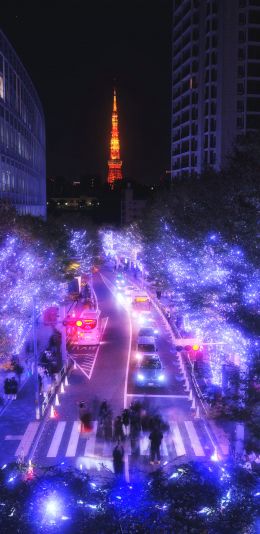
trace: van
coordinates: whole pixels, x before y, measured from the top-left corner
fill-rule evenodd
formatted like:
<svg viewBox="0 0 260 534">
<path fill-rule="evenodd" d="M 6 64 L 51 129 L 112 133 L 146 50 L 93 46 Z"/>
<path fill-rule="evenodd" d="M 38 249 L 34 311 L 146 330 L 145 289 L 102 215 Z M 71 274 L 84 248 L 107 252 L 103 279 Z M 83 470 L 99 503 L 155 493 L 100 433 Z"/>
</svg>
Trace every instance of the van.
<svg viewBox="0 0 260 534">
<path fill-rule="evenodd" d="M 150 337 L 144 336 L 138 336 L 137 341 L 137 353 L 136 355 L 137 359 L 142 359 L 142 354 L 147 353 L 152 353 L 156 354 L 157 350 L 156 344 L 154 336 L 148 336 Z"/>
</svg>

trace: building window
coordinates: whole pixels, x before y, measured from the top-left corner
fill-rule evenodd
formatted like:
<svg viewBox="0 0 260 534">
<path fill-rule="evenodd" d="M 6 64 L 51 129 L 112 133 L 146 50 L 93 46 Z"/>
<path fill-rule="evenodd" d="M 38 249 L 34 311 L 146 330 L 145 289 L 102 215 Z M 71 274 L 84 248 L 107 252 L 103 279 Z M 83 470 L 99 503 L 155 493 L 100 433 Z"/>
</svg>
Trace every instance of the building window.
<svg viewBox="0 0 260 534">
<path fill-rule="evenodd" d="M 237 127 L 240 129 L 244 128 L 244 118 L 242 117 L 237 117 Z"/>
<path fill-rule="evenodd" d="M 216 163 L 216 153 L 214 151 L 210 151 L 210 164 L 212 164 L 212 165 Z"/>
<path fill-rule="evenodd" d="M 217 81 L 217 73 L 216 69 L 212 69 L 211 77 L 211 81 Z"/>
<path fill-rule="evenodd" d="M 239 33 L 239 42 L 241 43 L 245 42 L 246 38 L 245 35 L 245 31 L 240 30 Z"/>
<path fill-rule="evenodd" d="M 240 65 L 238 68 L 238 76 L 239 78 L 243 78 L 245 75 L 245 71 L 244 66 Z"/>
<path fill-rule="evenodd" d="M 246 17 L 244 13 L 240 13 L 239 16 L 239 25 L 245 25 L 246 23 Z"/>
<path fill-rule="evenodd" d="M 237 111 L 239 112 L 243 112 L 244 110 L 244 102 L 243 100 L 239 100 L 237 103 Z"/>
<path fill-rule="evenodd" d="M 238 51 L 238 57 L 241 61 L 242 60 L 245 58 L 245 52 L 244 48 L 239 48 Z"/>
<path fill-rule="evenodd" d="M 244 94 L 244 84 L 242 83 L 238 83 L 237 88 L 238 94 Z"/>
</svg>

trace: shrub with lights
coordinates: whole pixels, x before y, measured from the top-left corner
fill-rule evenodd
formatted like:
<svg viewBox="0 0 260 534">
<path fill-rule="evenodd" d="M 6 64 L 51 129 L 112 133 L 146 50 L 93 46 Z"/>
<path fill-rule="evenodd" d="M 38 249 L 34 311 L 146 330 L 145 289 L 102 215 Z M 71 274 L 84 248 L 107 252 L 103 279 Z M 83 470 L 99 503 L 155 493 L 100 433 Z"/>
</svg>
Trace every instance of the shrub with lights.
<svg viewBox="0 0 260 534">
<path fill-rule="evenodd" d="M 193 463 L 171 467 L 167 462 L 164 466 L 148 475 L 143 475 L 129 484 L 111 472 L 102 471 L 95 478 L 85 472 L 60 465 L 46 468 L 41 468 L 27 464 L 11 464 L 0 469 L 0 505 L 1 509 L 0 522 L 1 533 L 15 531 L 23 533 L 50 532 L 72 532 L 82 533 L 87 531 L 93 533 L 128 533 L 173 532 L 177 534 L 187 533 L 200 534 L 205 531 L 209 534 L 237 532 L 247 534 L 253 534 L 256 523 L 260 496 L 259 480 L 256 475 L 239 466 L 210 463 Z"/>
</svg>

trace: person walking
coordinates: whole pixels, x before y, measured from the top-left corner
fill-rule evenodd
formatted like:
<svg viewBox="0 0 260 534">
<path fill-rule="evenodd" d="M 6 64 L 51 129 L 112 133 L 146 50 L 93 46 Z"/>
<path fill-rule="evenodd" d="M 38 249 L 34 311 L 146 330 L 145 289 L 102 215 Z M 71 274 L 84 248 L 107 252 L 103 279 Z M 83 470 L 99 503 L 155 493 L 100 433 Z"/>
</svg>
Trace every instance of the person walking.
<svg viewBox="0 0 260 534">
<path fill-rule="evenodd" d="M 113 450 L 113 461 L 114 473 L 117 475 L 123 475 L 124 471 L 124 449 L 119 440 Z"/>
<path fill-rule="evenodd" d="M 125 436 L 129 436 L 130 430 L 130 413 L 128 409 L 124 409 L 122 413 L 122 422 Z"/>
<path fill-rule="evenodd" d="M 87 408 L 85 402 L 80 400 L 79 405 L 79 409 L 80 429 L 80 433 L 83 434 L 90 432 L 92 429 L 92 419 L 91 414 Z"/>
<path fill-rule="evenodd" d="M 160 453 L 160 448 L 161 442 L 163 438 L 163 435 L 159 428 L 154 428 L 150 434 L 149 439 L 151 443 L 151 457 L 150 464 L 152 464 L 156 463 L 160 464 L 160 458 L 161 460 Z M 155 457 L 156 458 L 158 459 L 156 461 Z"/>
<path fill-rule="evenodd" d="M 99 419 L 101 424 L 103 424 L 105 420 L 109 413 L 109 408 L 108 404 L 106 400 L 103 400 L 103 401 L 100 406 L 99 413 Z"/>
<path fill-rule="evenodd" d="M 115 441 L 119 441 L 119 440 L 123 441 L 125 437 L 124 435 L 122 421 L 120 416 L 118 416 L 115 418 L 114 425 L 114 439 Z"/>
</svg>

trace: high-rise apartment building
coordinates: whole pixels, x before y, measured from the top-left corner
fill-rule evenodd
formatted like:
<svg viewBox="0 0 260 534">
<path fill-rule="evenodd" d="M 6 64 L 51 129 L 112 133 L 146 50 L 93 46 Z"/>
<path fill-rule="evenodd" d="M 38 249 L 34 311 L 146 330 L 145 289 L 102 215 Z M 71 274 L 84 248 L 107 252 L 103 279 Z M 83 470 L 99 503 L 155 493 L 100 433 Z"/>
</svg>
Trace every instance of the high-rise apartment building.
<svg viewBox="0 0 260 534">
<path fill-rule="evenodd" d="M 45 120 L 40 100 L 31 80 L 28 74 L 12 46 L 0 29 L 0 200 L 8 202 L 15 206 L 19 214 L 23 215 L 27 214 L 44 217 L 46 216 L 46 190 L 45 153 Z"/>
<path fill-rule="evenodd" d="M 171 170 L 173 178 L 184 173 L 199 173 L 209 165 L 217 170 L 223 167 L 237 137 L 250 131 L 260 129 L 260 0 L 173 0 L 172 115 Z"/>
</svg>

